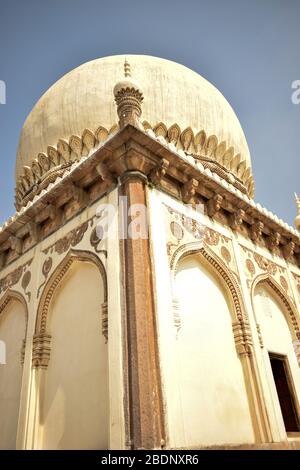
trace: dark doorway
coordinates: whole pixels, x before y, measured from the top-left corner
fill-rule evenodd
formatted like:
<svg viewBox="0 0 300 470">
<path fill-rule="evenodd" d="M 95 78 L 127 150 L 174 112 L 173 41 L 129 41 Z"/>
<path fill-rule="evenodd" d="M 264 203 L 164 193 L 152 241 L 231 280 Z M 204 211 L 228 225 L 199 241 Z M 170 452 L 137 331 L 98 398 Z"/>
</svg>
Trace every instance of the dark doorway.
<svg viewBox="0 0 300 470">
<path fill-rule="evenodd" d="M 285 357 L 271 354 L 269 354 L 274 379 L 278 396 L 282 414 L 286 430 L 286 432 L 298 432 L 300 431 L 293 394 L 290 383 L 290 379 L 287 366 Z"/>
</svg>

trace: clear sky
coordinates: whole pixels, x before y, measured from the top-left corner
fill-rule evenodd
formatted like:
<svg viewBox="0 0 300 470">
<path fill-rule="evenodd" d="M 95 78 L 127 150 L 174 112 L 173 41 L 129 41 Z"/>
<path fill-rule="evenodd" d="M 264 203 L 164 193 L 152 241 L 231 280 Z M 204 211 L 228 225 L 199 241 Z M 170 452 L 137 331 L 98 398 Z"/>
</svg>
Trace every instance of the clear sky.
<svg viewBox="0 0 300 470">
<path fill-rule="evenodd" d="M 291 102 L 291 85 L 294 80 L 300 80 L 300 0 L 133 0 L 0 0 L 0 80 L 5 81 L 7 89 L 6 104 L 0 107 L 0 224 L 13 214 L 15 156 L 20 132 L 25 118 L 41 95 L 60 77 L 80 64 L 98 57 L 122 53 L 147 54 L 162 57 L 184 64 L 201 74 L 219 89 L 235 109 L 245 133 L 251 153 L 256 187 L 255 200 L 292 225 L 296 210 L 293 198 L 293 191 L 300 191 L 300 104 L 296 105 Z"/>
</svg>

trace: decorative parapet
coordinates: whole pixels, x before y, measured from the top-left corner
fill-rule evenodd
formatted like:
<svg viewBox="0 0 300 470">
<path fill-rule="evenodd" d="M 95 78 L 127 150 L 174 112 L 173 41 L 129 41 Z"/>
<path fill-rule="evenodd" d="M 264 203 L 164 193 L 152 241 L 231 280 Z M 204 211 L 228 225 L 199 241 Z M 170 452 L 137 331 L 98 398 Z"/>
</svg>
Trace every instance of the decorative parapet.
<svg viewBox="0 0 300 470">
<path fill-rule="evenodd" d="M 23 175 L 19 177 L 17 182 L 15 203 L 17 210 L 24 206 L 59 177 L 69 171 L 73 163 L 89 155 L 91 151 L 96 149 L 116 133 L 123 125 L 114 124 L 110 130 L 100 125 L 94 132 L 86 128 L 81 136 L 75 135 L 70 136 L 69 140 L 60 139 L 56 146 L 49 146 L 46 153 L 40 153 L 30 166 L 24 166 Z M 236 184 L 238 189 L 252 197 L 254 193 L 254 182 L 250 167 L 246 165 L 240 154 L 235 155 L 232 146 L 228 150 L 224 141 L 219 144 L 216 136 L 207 136 L 203 129 L 195 135 L 191 127 L 181 130 L 177 123 L 168 128 L 162 122 L 152 126 L 145 120 L 139 127 L 173 145 L 175 149 L 194 156 L 196 160 L 202 161 L 203 167 L 214 172 L 232 184 Z M 120 114 L 122 111 L 122 101 L 119 97 L 119 104 Z"/>
</svg>

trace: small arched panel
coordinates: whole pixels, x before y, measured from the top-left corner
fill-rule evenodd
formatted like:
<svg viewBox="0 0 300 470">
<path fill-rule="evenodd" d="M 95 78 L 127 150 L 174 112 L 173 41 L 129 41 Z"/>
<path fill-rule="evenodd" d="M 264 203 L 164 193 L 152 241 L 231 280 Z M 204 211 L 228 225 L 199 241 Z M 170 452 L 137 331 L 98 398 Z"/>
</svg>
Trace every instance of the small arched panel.
<svg viewBox="0 0 300 470">
<path fill-rule="evenodd" d="M 4 298 L 0 299 L 0 339 L 5 345 L 5 364 L 0 364 L 0 449 L 15 449 L 17 432 L 20 401 L 20 396 L 22 380 L 22 350 L 26 332 L 27 309 L 25 301 L 19 294 L 8 291 Z"/>
<path fill-rule="evenodd" d="M 254 304 L 256 319 L 260 327 L 263 347 L 267 353 L 265 365 L 266 365 L 266 375 L 273 403 L 276 420 L 272 423 L 278 422 L 280 434 L 284 439 L 284 432 L 300 432 L 300 411 L 299 407 L 300 399 L 300 373 L 294 348 L 293 342 L 297 340 L 297 323 L 293 305 L 290 302 L 279 290 L 279 288 L 270 279 L 264 279 L 254 287 Z"/>
<path fill-rule="evenodd" d="M 102 333 L 101 317 L 102 313 L 102 307 L 105 297 L 105 287 L 102 276 L 97 265 L 91 262 L 78 260 L 75 258 L 68 270 L 54 291 L 49 305 L 47 317 L 47 331 L 51 336 L 51 353 L 48 367 L 45 373 L 44 393 L 41 398 L 41 432 L 40 447 L 44 449 L 103 449 L 108 448 L 108 422 L 109 410 L 108 387 L 108 357 L 106 340 Z"/>
</svg>

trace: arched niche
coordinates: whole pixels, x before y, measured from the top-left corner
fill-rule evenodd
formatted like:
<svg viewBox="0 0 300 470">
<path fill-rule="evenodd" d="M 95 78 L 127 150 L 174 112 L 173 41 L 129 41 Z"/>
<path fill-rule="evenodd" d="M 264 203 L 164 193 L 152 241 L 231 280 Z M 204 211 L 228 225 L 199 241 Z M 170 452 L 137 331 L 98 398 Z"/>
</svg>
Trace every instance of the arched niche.
<svg viewBox="0 0 300 470">
<path fill-rule="evenodd" d="M 0 300 L 0 339 L 5 346 L 5 364 L 0 364 L 0 449 L 15 449 L 17 433 L 20 402 L 20 397 L 22 381 L 22 365 L 24 358 L 26 333 L 28 316 L 26 301 L 21 294 L 15 291 L 8 290 Z"/>
<path fill-rule="evenodd" d="M 108 361 L 107 336 L 103 334 L 103 317 L 106 313 L 107 293 L 105 271 L 101 261 L 93 253 L 72 251 L 55 270 L 44 289 L 38 311 L 33 357 L 35 367 L 42 367 L 43 380 L 40 381 L 40 406 L 38 447 L 44 449 L 104 449 L 108 447 L 109 430 Z M 39 357 L 37 349 L 42 346 L 44 358 Z"/>
<path fill-rule="evenodd" d="M 265 376 L 268 384 L 268 388 L 274 411 L 273 426 L 277 425 L 281 438 L 285 438 L 285 432 L 300 432 L 300 372 L 297 360 L 297 345 L 299 341 L 299 331 L 298 314 L 295 306 L 280 285 L 272 277 L 263 275 L 256 278 L 252 286 L 252 299 L 256 320 L 261 337 L 260 342 L 264 355 Z"/>
<path fill-rule="evenodd" d="M 255 297 L 259 296 L 262 298 L 272 300 L 277 304 L 285 320 L 289 330 L 292 341 L 300 340 L 300 331 L 299 314 L 294 304 L 291 299 L 289 299 L 284 290 L 272 277 L 263 274 L 257 277 L 254 281 L 251 288 L 252 298 L 256 319 L 259 323 L 258 317 L 260 309 L 258 305 L 255 305 Z M 268 308 L 266 303 L 266 308 L 271 309 L 270 304 Z"/>
<path fill-rule="evenodd" d="M 247 365 L 252 345 L 248 324 L 238 284 L 226 267 L 209 249 L 195 243 L 180 248 L 171 261 L 173 276 L 173 294 L 176 300 L 181 320 L 181 328 L 178 335 L 176 350 L 177 372 L 175 380 L 180 394 L 181 411 L 185 433 L 185 445 L 194 446 L 214 446 L 230 444 L 253 443 L 257 437 L 257 418 L 252 418 L 253 410 L 248 399 L 249 392 L 245 379 L 245 367 L 248 371 L 252 368 Z M 245 358 L 244 367 L 241 358 Z"/>
</svg>

